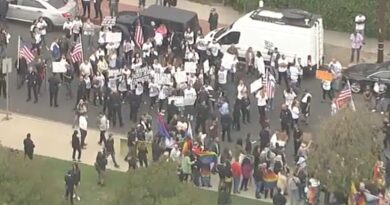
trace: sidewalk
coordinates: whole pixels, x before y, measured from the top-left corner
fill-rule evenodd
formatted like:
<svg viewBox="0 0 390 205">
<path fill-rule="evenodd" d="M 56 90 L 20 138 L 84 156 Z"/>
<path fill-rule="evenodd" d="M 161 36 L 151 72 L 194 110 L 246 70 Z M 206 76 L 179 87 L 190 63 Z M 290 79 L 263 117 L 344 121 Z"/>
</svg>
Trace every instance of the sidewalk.
<svg viewBox="0 0 390 205">
<path fill-rule="evenodd" d="M 35 146 L 34 154 L 45 156 L 62 160 L 71 161 L 72 159 L 71 137 L 73 133 L 71 125 L 60 123 L 23 115 L 12 113 L 10 121 L 2 120 L 0 122 L 0 130 L 2 130 L 0 137 L 0 142 L 3 146 L 19 150 L 23 150 L 23 141 L 25 138 L 27 133 L 31 133 L 31 137 L 34 142 Z M 81 162 L 92 166 L 94 163 L 96 158 L 97 152 L 103 148 L 97 144 L 99 137 L 99 130 L 88 129 L 88 133 L 86 138 L 87 148 L 88 149 L 82 150 Z M 124 156 L 119 153 L 128 150 L 120 150 L 120 138 L 125 138 L 124 134 L 114 134 L 116 155 L 116 159 L 121 168 L 115 168 L 111 158 L 108 159 L 108 168 L 114 170 L 123 172 L 127 171 L 128 165 L 124 160 Z M 254 188 L 252 184 L 247 192 L 242 192 L 237 196 L 254 199 Z M 207 190 L 217 191 L 218 177 L 217 175 L 213 175 L 211 180 L 212 188 Z M 0 119 L 4 118 L 6 114 L 2 113 L 0 115 Z M 95 123 L 94 119 L 89 119 L 90 123 Z"/>
<path fill-rule="evenodd" d="M 220 26 L 224 26 L 229 25 L 235 21 L 243 15 L 229 6 L 217 5 L 207 5 L 194 2 L 187 0 L 178 0 L 177 6 L 175 7 L 179 8 L 193 11 L 197 13 L 199 18 L 200 24 L 204 31 L 208 31 L 208 22 L 207 22 L 211 8 L 216 8 L 219 15 L 219 22 Z M 351 45 L 349 38 L 350 34 L 336 31 L 325 30 L 325 43 L 329 46 L 333 46 L 341 48 L 350 49 Z M 377 38 L 367 38 L 366 43 L 362 50 L 362 52 L 373 54 L 377 53 Z M 138 0 L 122 0 L 119 9 L 122 10 L 138 10 Z M 385 41 L 385 51 L 384 55 L 385 59 L 390 60 L 390 41 Z M 156 3 L 156 0 L 146 0 L 146 7 Z M 375 60 L 372 56 L 367 59 L 371 62 Z M 108 6 L 104 7 L 104 11 L 105 9 L 108 14 Z M 346 55 L 350 55 L 349 51 Z M 333 53 L 330 50 L 329 53 Z"/>
</svg>

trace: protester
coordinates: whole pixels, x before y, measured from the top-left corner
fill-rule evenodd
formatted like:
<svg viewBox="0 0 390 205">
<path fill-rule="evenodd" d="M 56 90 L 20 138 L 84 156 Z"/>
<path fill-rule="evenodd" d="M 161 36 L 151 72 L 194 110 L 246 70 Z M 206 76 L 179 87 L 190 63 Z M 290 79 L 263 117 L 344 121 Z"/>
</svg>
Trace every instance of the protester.
<svg viewBox="0 0 390 205">
<path fill-rule="evenodd" d="M 105 181 L 106 169 L 107 161 L 106 156 L 102 153 L 104 152 L 99 151 L 96 158 L 95 164 L 95 168 L 98 174 L 98 185 L 103 186 L 105 185 Z"/>
<path fill-rule="evenodd" d="M 81 144 L 78 134 L 79 134 L 77 130 L 75 130 L 72 135 L 72 141 L 71 141 L 73 152 L 72 157 L 73 161 L 76 161 L 75 158 L 76 160 L 75 156 L 76 158 L 76 152 L 78 152 L 78 156 L 77 158 L 79 162 L 81 158 Z"/>
<path fill-rule="evenodd" d="M 24 156 L 26 159 L 26 155 L 30 160 L 33 160 L 33 155 L 35 146 L 33 141 L 31 139 L 31 135 L 29 132 L 23 142 L 24 148 Z"/>
<path fill-rule="evenodd" d="M 105 158 L 109 158 L 107 157 L 111 156 L 113 162 L 115 167 L 118 168 L 119 168 L 119 166 L 116 161 L 115 156 L 115 152 L 114 143 L 113 134 L 109 134 L 109 136 L 106 142 L 105 143 L 105 154 L 106 154 Z"/>
</svg>

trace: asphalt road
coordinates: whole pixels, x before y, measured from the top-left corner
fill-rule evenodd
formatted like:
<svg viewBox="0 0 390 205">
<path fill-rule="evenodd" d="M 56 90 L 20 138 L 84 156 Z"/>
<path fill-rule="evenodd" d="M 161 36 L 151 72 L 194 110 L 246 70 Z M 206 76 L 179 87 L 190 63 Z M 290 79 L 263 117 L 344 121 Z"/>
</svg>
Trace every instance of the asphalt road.
<svg viewBox="0 0 390 205">
<path fill-rule="evenodd" d="M 27 95 L 27 88 L 23 87 L 17 90 L 16 83 L 16 69 L 9 76 L 10 111 L 22 114 L 38 117 L 69 124 L 70 128 L 74 118 L 73 108 L 75 104 L 75 100 L 66 100 L 65 93 L 65 87 L 60 87 L 59 98 L 59 108 L 49 107 L 49 98 L 47 81 L 43 83 L 38 103 L 36 105 L 31 101 L 26 103 Z M 321 88 L 320 81 L 312 78 L 303 79 L 302 88 L 309 89 L 313 96 L 310 121 L 310 125 L 302 127 L 304 131 L 315 131 L 324 119 L 330 116 L 330 103 L 321 103 L 321 97 L 322 93 Z M 11 34 L 11 41 L 8 47 L 8 56 L 13 58 L 13 62 L 17 57 L 17 43 L 18 35 L 30 40 L 29 31 L 30 24 L 14 22 L 12 21 L 8 23 L 8 29 Z M 260 128 L 258 121 L 257 101 L 252 96 L 251 101 L 251 112 L 252 124 L 242 125 L 240 132 L 232 131 L 232 137 L 234 141 L 238 138 L 245 138 L 247 133 L 251 133 L 254 140 L 258 140 L 258 135 Z M 270 122 L 272 131 L 280 128 L 279 117 L 280 106 L 284 101 L 282 97 L 282 93 L 285 86 L 282 82 L 282 86 L 277 88 L 275 96 L 275 110 L 266 112 Z M 129 120 L 129 107 L 126 103 L 122 108 L 123 118 L 125 125 L 123 128 L 115 127 L 113 131 L 121 133 L 127 132 L 133 124 Z M 89 127 L 96 127 L 95 123 L 97 115 L 102 108 L 91 105 L 88 108 Z M 47 41 L 49 45 L 56 37 L 63 35 L 60 31 L 49 33 Z M 230 84 L 228 93 L 232 103 L 236 93 L 236 85 Z M 150 108 L 146 102 L 139 113 L 143 113 L 148 110 L 152 115 L 156 111 L 150 111 Z M 6 100 L 0 97 L 0 109 L 6 110 Z M 255 79 L 251 76 L 246 76 L 245 80 L 248 85 Z M 292 153 L 292 142 L 291 140 L 287 149 L 287 153 Z M 76 91 L 76 80 L 73 83 L 73 91 Z M 50 71 L 47 72 L 49 77 Z M 143 98 L 148 100 L 148 97 Z"/>
</svg>

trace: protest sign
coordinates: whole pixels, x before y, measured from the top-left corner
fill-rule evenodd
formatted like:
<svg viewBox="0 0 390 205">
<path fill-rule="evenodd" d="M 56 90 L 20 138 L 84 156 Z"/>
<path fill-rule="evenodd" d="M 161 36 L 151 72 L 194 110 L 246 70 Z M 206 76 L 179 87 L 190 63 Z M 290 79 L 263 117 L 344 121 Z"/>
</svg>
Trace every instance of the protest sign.
<svg viewBox="0 0 390 205">
<path fill-rule="evenodd" d="M 224 54 L 222 58 L 221 65 L 224 69 L 231 70 L 235 63 L 235 60 L 236 56 L 228 53 L 227 52 L 225 53 Z"/>
<path fill-rule="evenodd" d="M 55 73 L 65 73 L 67 71 L 66 66 L 66 62 L 61 61 L 59 62 L 52 62 L 52 72 Z"/>
<path fill-rule="evenodd" d="M 197 67 L 197 66 L 196 62 L 185 62 L 184 67 L 185 71 L 188 73 L 194 73 L 195 75 Z"/>
<path fill-rule="evenodd" d="M 196 93 L 188 92 L 184 92 L 184 98 L 183 102 L 184 106 L 192 106 L 194 105 L 197 98 Z"/>
<path fill-rule="evenodd" d="M 154 76 L 154 82 L 161 85 L 171 85 L 173 84 L 171 79 L 171 75 L 169 74 L 164 73 L 160 74 L 161 73 L 156 73 Z"/>
<path fill-rule="evenodd" d="M 182 83 L 187 82 L 187 75 L 185 71 L 179 71 L 175 73 L 175 79 L 177 84 L 181 84 Z"/>
<path fill-rule="evenodd" d="M 117 91 L 117 79 L 115 78 L 109 78 L 108 87 L 113 91 Z"/>
<path fill-rule="evenodd" d="M 333 76 L 332 73 L 329 72 L 324 70 L 317 70 L 316 73 L 316 78 L 320 80 L 332 81 L 333 80 Z"/>
<path fill-rule="evenodd" d="M 261 78 L 257 80 L 256 80 L 250 84 L 250 92 L 253 93 L 257 91 L 263 87 L 263 79 Z"/>
<path fill-rule="evenodd" d="M 108 77 L 111 78 L 116 78 L 114 79 L 118 78 L 119 75 L 120 77 L 121 73 L 119 69 L 109 69 L 108 72 Z"/>
<path fill-rule="evenodd" d="M 184 97 L 182 96 L 172 96 L 168 98 L 168 102 L 170 105 L 172 101 L 174 101 L 174 105 L 180 107 L 184 106 Z"/>
<path fill-rule="evenodd" d="M 134 83 L 138 83 L 141 82 L 141 83 L 145 82 L 150 81 L 150 69 L 149 71 L 148 67 L 139 67 L 141 68 L 134 69 L 134 72 L 132 76 L 133 80 Z"/>
<path fill-rule="evenodd" d="M 120 43 L 122 40 L 122 33 L 120 32 L 108 32 L 106 38 L 106 42 L 109 43 Z"/>
</svg>

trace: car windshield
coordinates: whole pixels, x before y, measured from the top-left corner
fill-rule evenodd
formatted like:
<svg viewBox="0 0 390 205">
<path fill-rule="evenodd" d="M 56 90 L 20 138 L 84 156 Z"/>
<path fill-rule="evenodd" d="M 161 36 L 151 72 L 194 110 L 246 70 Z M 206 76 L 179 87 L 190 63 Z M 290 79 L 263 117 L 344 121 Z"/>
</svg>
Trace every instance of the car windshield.
<svg viewBox="0 0 390 205">
<path fill-rule="evenodd" d="M 59 9 L 63 7 L 67 4 L 68 0 L 49 0 L 45 2 L 49 3 L 51 6 L 52 6 L 57 9 Z"/>
<path fill-rule="evenodd" d="M 231 29 L 232 28 L 234 23 L 232 24 L 228 27 L 225 27 L 216 32 L 216 34 L 214 36 L 215 39 L 219 38 L 219 37 L 227 31 Z"/>
</svg>

